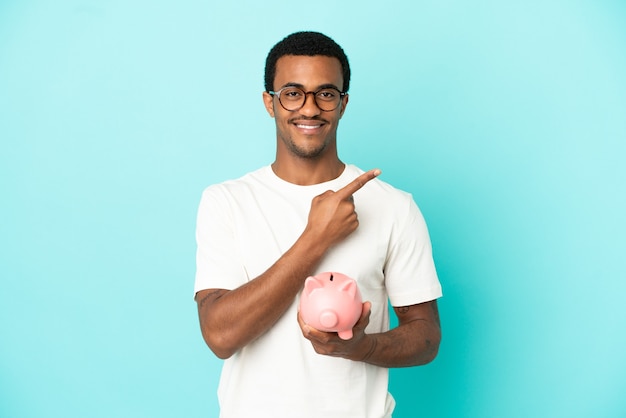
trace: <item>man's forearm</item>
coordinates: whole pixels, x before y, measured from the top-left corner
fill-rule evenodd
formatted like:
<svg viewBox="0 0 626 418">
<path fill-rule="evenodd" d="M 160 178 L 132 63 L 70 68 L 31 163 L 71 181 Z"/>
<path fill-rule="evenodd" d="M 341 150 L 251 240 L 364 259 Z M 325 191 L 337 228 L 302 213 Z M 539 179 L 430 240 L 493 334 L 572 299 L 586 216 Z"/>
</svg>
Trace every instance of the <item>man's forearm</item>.
<svg viewBox="0 0 626 418">
<path fill-rule="evenodd" d="M 437 303 L 433 301 L 402 307 L 393 307 L 399 321 L 399 326 L 386 332 L 367 334 L 365 330 L 368 324 L 371 311 L 371 302 L 364 302 L 362 316 L 353 328 L 353 338 L 346 340 L 340 339 L 336 333 L 317 330 L 304 323 L 298 314 L 298 318 L 304 337 L 310 341 L 318 354 L 340 357 L 355 361 L 361 361 L 383 367 L 406 367 L 425 364 L 433 360 L 437 354 L 441 337 L 440 324 Z"/>
<path fill-rule="evenodd" d="M 364 337 L 363 346 L 358 355 L 361 359 L 353 358 L 375 365 L 388 368 L 416 366 L 426 364 L 434 360 L 438 352 L 441 334 L 438 326 L 425 320 L 415 320 L 409 323 L 404 324 L 384 333 L 368 334 Z"/>
</svg>

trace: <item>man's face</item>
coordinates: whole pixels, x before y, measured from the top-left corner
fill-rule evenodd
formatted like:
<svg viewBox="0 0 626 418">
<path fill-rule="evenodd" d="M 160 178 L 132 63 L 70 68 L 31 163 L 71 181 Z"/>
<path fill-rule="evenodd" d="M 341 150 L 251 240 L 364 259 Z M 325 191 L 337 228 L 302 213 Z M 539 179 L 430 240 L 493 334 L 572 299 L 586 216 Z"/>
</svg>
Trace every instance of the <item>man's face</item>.
<svg viewBox="0 0 626 418">
<path fill-rule="evenodd" d="M 322 156 L 325 150 L 336 150 L 336 134 L 338 123 L 344 112 L 348 99 L 347 95 L 343 97 L 338 108 L 332 111 L 321 111 L 316 105 L 312 94 L 308 94 L 304 105 L 301 109 L 294 111 L 285 110 L 279 102 L 278 97 L 272 96 L 265 92 L 263 96 L 266 109 L 276 122 L 279 152 L 286 151 L 292 155 L 302 158 L 316 158 Z M 276 66 L 276 73 L 273 86 L 275 92 L 286 86 L 296 86 L 307 92 L 316 91 L 322 87 L 335 87 L 341 92 L 343 88 L 343 78 L 341 64 L 337 58 L 322 56 L 299 56 L 287 55 L 278 59 Z"/>
</svg>

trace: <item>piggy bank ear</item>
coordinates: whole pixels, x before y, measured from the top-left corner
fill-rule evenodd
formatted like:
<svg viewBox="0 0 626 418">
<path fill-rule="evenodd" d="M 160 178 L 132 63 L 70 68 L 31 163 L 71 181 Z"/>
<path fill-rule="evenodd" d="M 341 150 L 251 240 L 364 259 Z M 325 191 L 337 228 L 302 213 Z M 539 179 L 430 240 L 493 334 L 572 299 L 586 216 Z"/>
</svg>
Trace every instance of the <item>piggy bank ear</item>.
<svg viewBox="0 0 626 418">
<path fill-rule="evenodd" d="M 318 279 L 312 276 L 310 276 L 305 280 L 304 289 L 305 293 L 309 294 L 314 290 L 323 287 L 323 283 Z"/>
<path fill-rule="evenodd" d="M 340 291 L 348 293 L 350 297 L 354 298 L 356 294 L 357 287 L 356 286 L 356 282 L 352 280 L 350 280 L 343 283 L 340 287 Z"/>
</svg>

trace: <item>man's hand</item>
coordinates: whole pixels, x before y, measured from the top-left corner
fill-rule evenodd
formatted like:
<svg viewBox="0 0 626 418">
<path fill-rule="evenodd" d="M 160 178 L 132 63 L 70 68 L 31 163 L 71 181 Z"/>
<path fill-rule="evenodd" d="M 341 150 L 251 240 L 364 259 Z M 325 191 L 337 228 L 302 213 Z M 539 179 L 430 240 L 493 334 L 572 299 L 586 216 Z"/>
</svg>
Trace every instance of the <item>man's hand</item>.
<svg viewBox="0 0 626 418">
<path fill-rule="evenodd" d="M 315 234 L 316 239 L 322 240 L 327 243 L 329 247 L 340 242 L 358 228 L 358 219 L 355 209 L 353 198 L 353 194 L 363 187 L 366 183 L 375 178 L 382 172 L 378 169 L 374 169 L 362 174 L 346 186 L 334 192 L 329 190 L 320 195 L 316 196 L 312 201 L 308 222 L 305 232 Z"/>
<path fill-rule="evenodd" d="M 316 329 L 304 323 L 298 312 L 298 321 L 302 331 L 303 336 L 311 342 L 315 351 L 319 354 L 344 358 L 356 361 L 365 361 L 372 353 L 376 346 L 376 339 L 365 334 L 365 329 L 369 323 L 369 319 L 371 311 L 371 302 L 363 303 L 361 316 L 353 328 L 353 337 L 348 340 L 341 339 L 336 332 L 324 332 Z"/>
</svg>

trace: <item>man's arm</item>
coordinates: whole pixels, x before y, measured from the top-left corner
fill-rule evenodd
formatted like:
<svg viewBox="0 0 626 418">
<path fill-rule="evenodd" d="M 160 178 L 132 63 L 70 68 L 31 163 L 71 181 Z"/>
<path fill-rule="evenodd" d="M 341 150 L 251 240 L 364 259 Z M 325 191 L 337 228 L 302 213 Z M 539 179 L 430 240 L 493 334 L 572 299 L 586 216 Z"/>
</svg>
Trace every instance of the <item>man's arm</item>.
<svg viewBox="0 0 626 418">
<path fill-rule="evenodd" d="M 437 300 L 403 307 L 393 307 L 399 321 L 398 327 L 382 333 L 368 334 L 364 332 L 369 320 L 371 306 L 369 302 L 363 304 L 363 313 L 353 330 L 354 334 L 351 340 L 343 340 L 334 333 L 328 333 L 317 330 L 303 323 L 298 315 L 298 319 L 304 336 L 311 341 L 317 353 L 332 356 L 345 358 L 356 361 L 362 361 L 382 367 L 406 367 L 426 364 L 432 361 L 437 355 L 441 337 L 441 332 Z"/>
<path fill-rule="evenodd" d="M 267 331 L 289 307 L 305 279 L 313 270 L 325 252 L 323 245 L 316 245 L 303 234 L 296 244 L 262 275 L 234 290 L 214 289 L 202 290 L 196 294 L 201 330 L 206 343 L 217 356 L 223 359 L 228 358 L 238 350 Z"/>
<path fill-rule="evenodd" d="M 328 249 L 340 242 L 358 228 L 358 219 L 354 207 L 352 195 L 372 179 L 380 174 L 380 170 L 375 169 L 362 174 L 349 184 L 336 192 L 328 191 L 313 198 L 306 228 L 295 244 L 263 274 L 234 290 L 210 289 L 200 291 L 196 294 L 201 330 L 206 343 L 219 358 L 228 358 L 237 351 L 266 332 L 287 310 L 302 287 L 305 279 L 312 273 Z"/>
</svg>

